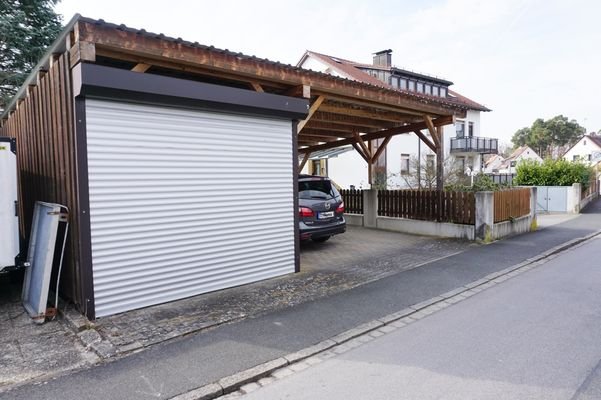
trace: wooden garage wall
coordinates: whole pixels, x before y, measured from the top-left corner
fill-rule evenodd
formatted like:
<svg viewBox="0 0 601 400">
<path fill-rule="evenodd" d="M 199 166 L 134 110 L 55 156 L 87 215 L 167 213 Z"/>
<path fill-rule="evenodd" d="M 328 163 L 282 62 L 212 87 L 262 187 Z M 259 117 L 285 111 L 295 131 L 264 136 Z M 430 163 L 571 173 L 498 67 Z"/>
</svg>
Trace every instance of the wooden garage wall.
<svg viewBox="0 0 601 400">
<path fill-rule="evenodd" d="M 65 255 L 61 280 L 61 293 L 79 304 L 80 296 L 79 285 L 78 244 L 77 239 L 78 235 L 75 152 L 72 83 L 69 65 L 69 54 L 65 54 L 53 56 L 49 71 L 41 73 L 36 86 L 30 86 L 28 94 L 6 120 L 2 121 L 0 135 L 17 138 L 17 158 L 19 174 L 20 214 L 20 226 L 21 236 L 27 240 L 30 232 L 34 205 L 35 201 L 53 202 L 65 205 L 70 209 L 70 229 Z M 23 251 L 28 251 L 24 246 Z"/>
</svg>

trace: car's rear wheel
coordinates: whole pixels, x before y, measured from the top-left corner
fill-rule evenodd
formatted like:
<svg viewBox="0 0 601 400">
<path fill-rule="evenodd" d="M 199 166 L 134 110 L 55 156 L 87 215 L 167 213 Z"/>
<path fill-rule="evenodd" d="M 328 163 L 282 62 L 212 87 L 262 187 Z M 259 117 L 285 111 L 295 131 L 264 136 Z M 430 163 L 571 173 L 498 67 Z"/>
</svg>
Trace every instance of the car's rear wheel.
<svg viewBox="0 0 601 400">
<path fill-rule="evenodd" d="M 326 241 L 331 237 L 329 236 L 322 236 L 324 237 L 312 238 L 312 241 L 318 243 L 322 243 Z"/>
</svg>

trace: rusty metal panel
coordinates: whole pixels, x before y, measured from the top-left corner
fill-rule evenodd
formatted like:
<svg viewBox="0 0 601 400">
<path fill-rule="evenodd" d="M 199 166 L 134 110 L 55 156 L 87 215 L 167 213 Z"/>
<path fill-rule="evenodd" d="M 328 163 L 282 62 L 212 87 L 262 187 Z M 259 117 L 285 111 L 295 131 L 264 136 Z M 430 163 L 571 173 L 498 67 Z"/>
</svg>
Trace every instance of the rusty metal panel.
<svg viewBox="0 0 601 400">
<path fill-rule="evenodd" d="M 294 233 L 292 123 L 286 120 L 93 99 L 87 98 L 86 105 L 88 163 L 93 276 L 96 318 L 104 316 L 294 272 Z"/>
</svg>

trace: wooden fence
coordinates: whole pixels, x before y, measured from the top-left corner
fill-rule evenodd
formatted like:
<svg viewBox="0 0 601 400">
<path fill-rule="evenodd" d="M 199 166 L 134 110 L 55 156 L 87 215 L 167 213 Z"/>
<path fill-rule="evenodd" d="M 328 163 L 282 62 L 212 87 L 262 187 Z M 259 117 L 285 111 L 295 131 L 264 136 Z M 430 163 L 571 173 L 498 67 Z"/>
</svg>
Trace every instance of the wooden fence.
<svg viewBox="0 0 601 400">
<path fill-rule="evenodd" d="M 352 214 L 363 214 L 363 190 L 353 189 L 341 189 L 340 192 L 342 197 L 345 204 L 345 212 Z"/>
<path fill-rule="evenodd" d="M 445 191 L 439 192 L 435 190 L 380 190 L 378 193 L 378 215 L 382 216 L 444 222 L 450 222 L 460 224 L 475 224 L 475 197 L 473 192 L 457 192 Z"/>
<path fill-rule="evenodd" d="M 581 195 L 581 200 L 585 199 L 587 197 L 593 194 L 598 194 L 599 192 L 599 181 L 596 179 L 590 179 L 589 183 L 587 188 L 582 190 Z"/>
<path fill-rule="evenodd" d="M 494 192 L 494 223 L 505 221 L 524 216 L 530 214 L 530 194 L 531 192 L 529 188 L 521 188 L 515 189 Z"/>
</svg>

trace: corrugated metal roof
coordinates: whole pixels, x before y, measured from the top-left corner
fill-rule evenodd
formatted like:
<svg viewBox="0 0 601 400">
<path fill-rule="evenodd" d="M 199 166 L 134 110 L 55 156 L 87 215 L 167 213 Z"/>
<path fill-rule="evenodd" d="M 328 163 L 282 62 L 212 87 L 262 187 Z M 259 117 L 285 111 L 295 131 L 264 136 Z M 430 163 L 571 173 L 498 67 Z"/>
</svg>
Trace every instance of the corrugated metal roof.
<svg viewBox="0 0 601 400">
<path fill-rule="evenodd" d="M 325 159 L 334 158 L 341 154 L 351 151 L 354 149 L 350 146 L 345 146 L 347 147 L 343 147 L 330 149 L 318 151 L 311 153 L 311 155 L 309 159 L 313 160 L 318 159 Z"/>
</svg>

